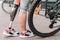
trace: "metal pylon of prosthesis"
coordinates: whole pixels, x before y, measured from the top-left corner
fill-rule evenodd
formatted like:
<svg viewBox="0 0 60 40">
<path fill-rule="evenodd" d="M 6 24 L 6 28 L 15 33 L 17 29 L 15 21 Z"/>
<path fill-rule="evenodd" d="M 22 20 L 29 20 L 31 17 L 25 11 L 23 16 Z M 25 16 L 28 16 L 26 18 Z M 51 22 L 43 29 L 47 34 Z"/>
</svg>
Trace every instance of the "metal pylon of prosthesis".
<svg viewBox="0 0 60 40">
<path fill-rule="evenodd" d="M 19 5 L 15 5 L 12 9 L 12 11 L 10 15 L 10 21 L 9 28 L 12 28 L 12 25 L 14 20 L 17 13 L 17 12 Z"/>
</svg>

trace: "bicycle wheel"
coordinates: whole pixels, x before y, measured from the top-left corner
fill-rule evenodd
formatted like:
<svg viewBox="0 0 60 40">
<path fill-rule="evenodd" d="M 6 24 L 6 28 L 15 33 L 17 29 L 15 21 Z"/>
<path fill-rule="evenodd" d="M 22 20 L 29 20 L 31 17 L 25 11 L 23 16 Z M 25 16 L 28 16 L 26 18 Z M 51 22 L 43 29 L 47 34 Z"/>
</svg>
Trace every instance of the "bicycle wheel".
<svg viewBox="0 0 60 40">
<path fill-rule="evenodd" d="M 7 12 L 5 13 L 10 14 L 12 11 L 13 6 L 14 7 L 13 1 L 4 0 L 2 3 L 2 5 L 1 5 L 4 12 Z"/>
<path fill-rule="evenodd" d="M 36 1 L 36 2 L 29 13 L 29 15 L 28 15 L 28 24 L 31 30 L 35 34 L 41 37 L 49 37 L 49 36 L 52 36 L 57 33 L 60 29 L 59 27 L 56 27 L 54 26 L 56 28 L 53 28 L 51 29 L 49 28 L 49 25 L 51 22 L 50 22 L 50 19 L 47 18 L 44 16 L 45 15 L 45 11 L 41 11 L 39 12 L 39 15 L 35 15 L 35 10 L 36 10 L 37 6 L 41 5 L 43 3 L 39 0 Z M 42 5 L 41 10 L 45 8 L 43 8 L 43 5 Z M 42 13 L 40 14 L 40 13 Z M 41 15 L 41 14 L 43 14 Z M 44 4 L 45 4 L 45 3 Z M 43 12 L 44 12 L 44 13 Z M 42 16 L 43 15 L 43 16 Z"/>
</svg>

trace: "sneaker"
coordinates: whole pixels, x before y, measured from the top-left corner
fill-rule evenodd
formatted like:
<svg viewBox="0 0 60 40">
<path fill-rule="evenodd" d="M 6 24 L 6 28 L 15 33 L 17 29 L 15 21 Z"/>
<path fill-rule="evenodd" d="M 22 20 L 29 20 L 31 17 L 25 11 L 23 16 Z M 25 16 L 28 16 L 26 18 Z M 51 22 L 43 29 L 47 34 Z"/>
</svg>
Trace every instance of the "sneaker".
<svg viewBox="0 0 60 40">
<path fill-rule="evenodd" d="M 13 29 L 5 29 L 3 33 L 4 36 L 18 36 L 19 34 L 19 32 L 17 32 Z"/>
<path fill-rule="evenodd" d="M 27 31 L 26 33 L 20 33 L 20 37 L 19 35 L 20 38 L 32 37 L 34 36 L 33 32 L 32 32 L 28 30 Z"/>
</svg>

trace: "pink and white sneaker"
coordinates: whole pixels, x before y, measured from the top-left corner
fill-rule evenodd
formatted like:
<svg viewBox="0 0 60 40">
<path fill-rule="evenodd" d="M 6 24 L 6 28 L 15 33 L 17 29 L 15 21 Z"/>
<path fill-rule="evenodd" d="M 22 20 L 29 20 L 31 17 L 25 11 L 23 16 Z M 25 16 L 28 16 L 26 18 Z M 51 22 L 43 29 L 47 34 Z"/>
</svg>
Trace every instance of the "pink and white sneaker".
<svg viewBox="0 0 60 40">
<path fill-rule="evenodd" d="M 3 35 L 8 36 L 19 36 L 19 32 L 17 32 L 13 29 L 5 29 L 3 33 Z"/>
</svg>

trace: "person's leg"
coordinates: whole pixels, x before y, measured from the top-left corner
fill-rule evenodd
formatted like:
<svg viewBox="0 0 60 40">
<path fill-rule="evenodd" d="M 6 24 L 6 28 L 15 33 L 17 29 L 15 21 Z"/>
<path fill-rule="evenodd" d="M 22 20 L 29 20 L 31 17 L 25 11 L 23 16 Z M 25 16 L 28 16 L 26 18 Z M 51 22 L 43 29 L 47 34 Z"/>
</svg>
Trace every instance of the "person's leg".
<svg viewBox="0 0 60 40">
<path fill-rule="evenodd" d="M 20 25 L 21 32 L 24 33 L 26 32 L 26 25 L 27 13 L 27 5 L 29 1 L 30 0 L 21 0 L 20 5 L 20 13 L 19 13 Z"/>
<path fill-rule="evenodd" d="M 27 31 L 26 28 L 26 24 L 27 14 L 24 14 L 20 12 L 19 16 L 20 14 L 20 28 L 22 33 L 25 33 Z"/>
<path fill-rule="evenodd" d="M 12 9 L 12 11 L 10 15 L 10 23 L 7 29 L 4 30 L 3 34 L 7 36 L 18 36 L 19 34 L 19 33 L 15 31 L 12 27 L 13 22 L 17 13 L 17 12 L 19 5 L 15 4 L 15 5 Z"/>
<path fill-rule="evenodd" d="M 9 28 L 11 28 L 14 20 L 17 13 L 17 11 L 20 5 L 20 0 L 14 0 L 14 7 L 12 7 L 12 11 L 10 15 L 10 23 Z M 16 1 L 16 2 L 15 3 L 15 1 Z"/>
<path fill-rule="evenodd" d="M 12 25 L 14 20 L 17 13 L 17 12 L 19 5 L 15 4 L 15 5 L 12 9 L 12 13 L 10 15 L 10 23 L 9 28 L 12 28 Z"/>
<path fill-rule="evenodd" d="M 20 33 L 21 31 L 20 36 L 22 38 L 29 37 L 33 36 L 33 33 L 30 31 L 26 29 L 26 25 L 27 15 L 27 7 L 29 0 L 21 0 L 20 5 L 20 11 L 19 15 L 20 23 L 20 30 L 21 28 Z"/>
</svg>

